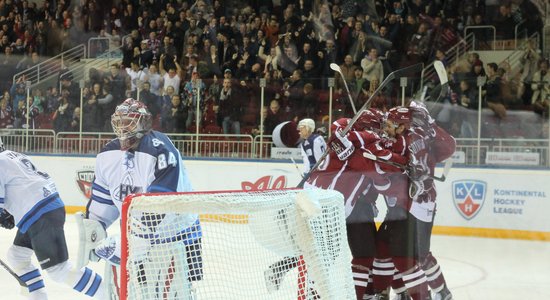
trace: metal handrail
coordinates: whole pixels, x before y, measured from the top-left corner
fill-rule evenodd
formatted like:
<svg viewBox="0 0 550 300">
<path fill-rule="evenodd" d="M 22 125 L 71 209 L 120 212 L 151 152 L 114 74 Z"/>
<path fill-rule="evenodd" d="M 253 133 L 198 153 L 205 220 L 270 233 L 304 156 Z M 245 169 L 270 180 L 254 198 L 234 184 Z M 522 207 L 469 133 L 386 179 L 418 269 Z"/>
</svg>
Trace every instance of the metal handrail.
<svg viewBox="0 0 550 300">
<path fill-rule="evenodd" d="M 480 28 L 492 29 L 493 33 L 493 45 L 492 50 L 495 50 L 496 44 L 496 27 L 491 25 L 473 25 L 471 26 L 466 26 L 464 29 L 464 36 L 467 36 L 467 31 L 473 29 L 482 29 Z M 474 45 L 473 50 L 476 50 L 475 47 L 476 46 L 474 42 Z"/>
<path fill-rule="evenodd" d="M 17 73 L 13 75 L 13 82 L 16 82 L 22 78 L 26 81 L 31 81 L 31 85 L 33 86 L 44 80 L 58 75 L 59 71 L 86 56 L 86 47 L 82 44 L 81 44 L 46 60 L 32 67 Z"/>
<path fill-rule="evenodd" d="M 548 56 L 550 55 L 550 40 L 546 38 L 549 34 L 550 36 L 550 24 L 543 26 L 543 37 L 542 50 L 543 56 L 547 57 Z"/>
<path fill-rule="evenodd" d="M 454 64 L 458 63 L 461 57 L 471 49 L 473 48 L 474 38 L 474 34 L 470 33 L 445 52 L 446 57 L 448 58 L 448 62 L 454 62 Z M 435 70 L 433 67 L 434 62 L 432 62 L 423 69 L 422 73 L 423 73 L 421 81 L 421 91 L 424 85 L 424 81 L 428 78 L 432 78 L 435 74 Z"/>
<path fill-rule="evenodd" d="M 523 20 L 515 26 L 514 31 L 514 48 L 517 49 L 518 32 L 519 27 L 523 24 L 526 23 L 526 20 Z M 521 32 L 526 32 L 526 30 L 525 30 Z"/>
</svg>

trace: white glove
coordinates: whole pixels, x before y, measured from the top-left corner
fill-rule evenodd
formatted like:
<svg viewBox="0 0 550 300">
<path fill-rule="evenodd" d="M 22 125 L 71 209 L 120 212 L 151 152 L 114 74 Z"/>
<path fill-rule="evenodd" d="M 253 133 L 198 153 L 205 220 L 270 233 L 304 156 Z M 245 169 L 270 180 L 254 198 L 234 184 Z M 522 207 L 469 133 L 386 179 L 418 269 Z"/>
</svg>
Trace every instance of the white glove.
<svg viewBox="0 0 550 300">
<path fill-rule="evenodd" d="M 355 148 L 352 142 L 348 139 L 347 135 L 343 137 L 341 131 L 337 131 L 334 135 L 335 137 L 330 142 L 330 146 L 335 153 L 336 153 L 338 158 L 343 161 L 344 160 L 348 159 L 353 153 L 355 149 Z"/>
</svg>

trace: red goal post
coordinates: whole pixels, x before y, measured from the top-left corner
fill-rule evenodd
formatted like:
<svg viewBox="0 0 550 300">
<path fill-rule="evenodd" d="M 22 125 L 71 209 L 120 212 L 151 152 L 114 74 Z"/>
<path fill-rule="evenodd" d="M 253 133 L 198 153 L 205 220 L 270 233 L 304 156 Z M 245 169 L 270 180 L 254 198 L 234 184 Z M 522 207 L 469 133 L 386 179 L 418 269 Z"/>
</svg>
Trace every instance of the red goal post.
<svg viewBox="0 0 550 300">
<path fill-rule="evenodd" d="M 313 299 L 319 296 L 323 299 L 355 299 L 351 267 L 351 256 L 347 241 L 342 195 L 336 191 L 291 189 L 278 190 L 194 192 L 184 193 L 140 194 L 127 197 L 122 206 L 121 238 L 122 238 L 120 299 Z"/>
</svg>

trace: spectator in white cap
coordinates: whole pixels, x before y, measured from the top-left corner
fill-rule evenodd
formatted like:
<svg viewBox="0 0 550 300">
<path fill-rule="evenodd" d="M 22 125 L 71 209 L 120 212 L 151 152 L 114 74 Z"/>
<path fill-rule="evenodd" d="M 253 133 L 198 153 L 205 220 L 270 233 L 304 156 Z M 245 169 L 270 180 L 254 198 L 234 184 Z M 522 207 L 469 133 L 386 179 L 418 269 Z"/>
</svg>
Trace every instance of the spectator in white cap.
<svg viewBox="0 0 550 300">
<path fill-rule="evenodd" d="M 316 164 L 318 159 L 322 156 L 325 151 L 326 147 L 326 143 L 323 138 L 323 137 L 315 133 L 315 123 L 313 119 L 306 118 L 299 121 L 298 125 L 298 129 L 301 139 L 303 140 L 301 144 L 301 151 L 303 159 L 303 169 L 305 174 L 310 171 L 312 167 Z"/>
</svg>

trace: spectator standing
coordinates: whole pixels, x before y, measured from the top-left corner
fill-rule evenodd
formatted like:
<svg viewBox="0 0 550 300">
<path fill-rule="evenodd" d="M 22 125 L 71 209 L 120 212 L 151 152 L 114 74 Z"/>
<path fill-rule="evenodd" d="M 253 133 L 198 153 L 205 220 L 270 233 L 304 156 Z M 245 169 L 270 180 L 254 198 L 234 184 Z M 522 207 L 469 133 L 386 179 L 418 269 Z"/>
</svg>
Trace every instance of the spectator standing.
<svg viewBox="0 0 550 300">
<path fill-rule="evenodd" d="M 267 115 L 264 121 L 264 126 L 265 130 L 264 134 L 268 135 L 272 134 L 275 127 L 279 124 L 287 120 L 284 112 L 281 108 L 279 101 L 275 99 L 273 99 L 270 103 L 269 109 L 267 113 Z"/>
<path fill-rule="evenodd" d="M 140 101 L 144 103 L 149 109 L 152 115 L 153 119 L 158 116 L 159 113 L 161 108 L 160 105 L 159 96 L 158 96 L 151 92 L 151 85 L 149 82 L 145 81 L 144 83 L 143 81 L 142 89 L 140 90 L 139 97 L 138 101 Z"/>
<path fill-rule="evenodd" d="M 179 95 L 175 94 L 176 95 L 172 95 L 171 102 L 170 106 L 166 106 L 162 112 L 161 119 L 161 125 L 164 131 L 168 133 L 185 133 L 186 129 L 184 125 L 186 120 L 186 110 L 183 104 Z"/>
<path fill-rule="evenodd" d="M 363 69 L 363 77 L 369 81 L 378 80 L 378 82 L 382 82 L 384 78 L 384 70 L 383 65 L 381 61 L 378 56 L 378 50 L 375 48 L 370 48 L 369 52 L 368 56 L 367 56 L 361 60 L 361 66 Z"/>
<path fill-rule="evenodd" d="M 185 83 L 183 91 L 185 104 L 187 108 L 187 119 L 185 123 L 185 128 L 189 129 L 193 122 L 194 118 L 200 118 L 199 114 L 204 111 L 205 105 L 205 84 L 201 79 L 198 72 L 192 72 L 191 80 Z M 198 111 L 197 110 L 197 105 L 199 106 Z"/>
<path fill-rule="evenodd" d="M 70 104 L 69 97 L 69 93 L 67 89 L 62 90 L 58 106 L 52 117 L 53 121 L 53 126 L 55 131 L 58 132 L 68 131 L 70 124 L 72 120 L 72 114 L 74 110 L 74 106 Z"/>
<path fill-rule="evenodd" d="M 180 86 L 183 75 L 182 69 L 177 61 L 177 57 L 174 57 L 173 60 L 175 68 L 170 68 L 167 72 L 164 68 L 164 63 L 166 56 L 165 54 L 161 55 L 159 64 L 160 74 L 162 76 L 164 85 L 163 84 L 163 89 L 165 92 L 168 86 L 172 86 L 175 94 L 179 94 Z"/>
<path fill-rule="evenodd" d="M 539 70 L 534 73 L 531 88 L 533 91 L 531 102 L 534 107 L 535 111 L 542 113 L 547 113 L 550 99 L 550 75 L 548 71 L 549 67 L 548 61 L 544 60 L 539 63 Z"/>
<path fill-rule="evenodd" d="M 3 98 L 0 102 L 0 128 L 4 129 L 5 128 L 13 128 L 14 120 L 14 114 L 9 102 L 9 99 L 7 99 Z"/>
<path fill-rule="evenodd" d="M 82 126 L 84 132 L 98 132 L 103 130 L 103 124 L 99 121 L 103 119 L 102 118 L 102 113 L 100 107 L 98 103 L 98 98 L 101 97 L 101 87 L 99 84 L 95 84 L 93 88 L 94 92 L 90 93 L 85 102 L 82 109 Z"/>
<path fill-rule="evenodd" d="M 240 134 L 240 126 L 241 120 L 244 110 L 243 95 L 239 92 L 239 88 L 234 87 L 230 79 L 224 79 L 222 84 L 222 88 L 219 94 L 218 100 L 219 106 L 219 114 L 221 121 L 224 134 Z"/>
</svg>

